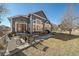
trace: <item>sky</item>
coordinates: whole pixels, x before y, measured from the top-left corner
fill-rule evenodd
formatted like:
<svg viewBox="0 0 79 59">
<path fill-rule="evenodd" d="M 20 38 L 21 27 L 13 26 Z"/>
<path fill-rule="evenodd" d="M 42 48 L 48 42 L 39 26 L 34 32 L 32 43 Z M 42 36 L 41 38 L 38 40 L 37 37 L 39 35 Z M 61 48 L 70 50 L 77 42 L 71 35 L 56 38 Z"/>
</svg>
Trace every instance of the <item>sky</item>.
<svg viewBox="0 0 79 59">
<path fill-rule="evenodd" d="M 57 25 L 61 23 L 61 19 L 65 14 L 67 11 L 69 4 L 62 3 L 58 4 L 59 3 L 55 4 L 57 3 L 6 3 L 6 7 L 9 9 L 9 13 L 4 17 L 3 18 L 4 20 L 2 22 L 3 25 L 10 26 L 10 21 L 9 23 L 8 17 L 19 15 L 26 15 L 33 12 L 41 10 L 43 10 L 48 19 L 49 21 L 50 19 L 50 22 Z M 73 4 L 73 8 L 74 12 L 75 15 L 79 16 L 79 4 Z"/>
</svg>

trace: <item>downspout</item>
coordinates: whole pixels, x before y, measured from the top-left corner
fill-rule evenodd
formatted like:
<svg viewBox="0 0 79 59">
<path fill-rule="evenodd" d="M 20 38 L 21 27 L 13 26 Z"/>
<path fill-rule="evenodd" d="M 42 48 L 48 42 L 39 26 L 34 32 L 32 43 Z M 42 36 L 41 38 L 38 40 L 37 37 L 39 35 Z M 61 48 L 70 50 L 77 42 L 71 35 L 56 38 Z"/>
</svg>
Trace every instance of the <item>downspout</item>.
<svg viewBox="0 0 79 59">
<path fill-rule="evenodd" d="M 29 25 L 31 35 L 33 31 L 32 19 L 32 13 L 30 16 L 30 25 L 29 23 L 30 27 Z"/>
</svg>

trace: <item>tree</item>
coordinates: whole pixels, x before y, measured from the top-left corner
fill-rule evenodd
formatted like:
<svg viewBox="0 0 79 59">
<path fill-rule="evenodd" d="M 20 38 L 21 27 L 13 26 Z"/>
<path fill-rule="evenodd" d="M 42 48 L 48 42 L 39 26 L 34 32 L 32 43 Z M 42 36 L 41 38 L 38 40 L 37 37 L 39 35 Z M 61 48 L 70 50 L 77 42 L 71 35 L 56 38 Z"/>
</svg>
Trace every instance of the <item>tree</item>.
<svg viewBox="0 0 79 59">
<path fill-rule="evenodd" d="M 57 31 L 58 29 L 58 25 L 54 24 L 52 24 L 52 27 L 53 31 Z"/>
<path fill-rule="evenodd" d="M 75 18 L 73 11 L 72 4 L 69 4 L 71 5 L 67 5 L 69 6 L 67 11 L 61 22 L 61 24 L 59 26 L 61 29 L 62 30 L 66 31 L 64 30 L 69 31 L 69 34 L 71 34 L 73 28 L 74 30 L 75 26 L 74 21 L 76 20 L 76 16 Z"/>
<path fill-rule="evenodd" d="M 74 20 L 75 26 L 76 24 L 76 29 L 79 29 L 79 18 L 78 16 L 75 22 Z"/>
<path fill-rule="evenodd" d="M 74 20 L 70 21 L 69 19 L 64 19 L 59 26 L 61 29 L 61 30 L 65 31 L 69 31 L 69 34 L 71 34 L 72 30 L 74 27 L 73 22 L 72 21 Z"/>
<path fill-rule="evenodd" d="M 4 16 L 8 13 L 9 10 L 7 8 L 5 4 L 0 4 L 0 24 L 1 22 L 2 21 Z"/>
</svg>

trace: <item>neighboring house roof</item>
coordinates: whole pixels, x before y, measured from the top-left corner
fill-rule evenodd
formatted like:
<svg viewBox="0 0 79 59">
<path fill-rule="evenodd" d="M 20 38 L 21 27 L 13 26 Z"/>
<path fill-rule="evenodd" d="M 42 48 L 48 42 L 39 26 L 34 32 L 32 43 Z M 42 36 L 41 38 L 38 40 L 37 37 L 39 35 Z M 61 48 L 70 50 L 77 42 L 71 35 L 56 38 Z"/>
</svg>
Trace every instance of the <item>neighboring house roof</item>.
<svg viewBox="0 0 79 59">
<path fill-rule="evenodd" d="M 10 29 L 10 27 L 3 25 L 0 26 L 2 30 L 6 30 Z"/>
<path fill-rule="evenodd" d="M 0 36 L 1 38 L 4 34 L 5 36 L 5 32 L 10 31 L 10 27 L 3 25 L 1 25 L 0 28 Z"/>
</svg>

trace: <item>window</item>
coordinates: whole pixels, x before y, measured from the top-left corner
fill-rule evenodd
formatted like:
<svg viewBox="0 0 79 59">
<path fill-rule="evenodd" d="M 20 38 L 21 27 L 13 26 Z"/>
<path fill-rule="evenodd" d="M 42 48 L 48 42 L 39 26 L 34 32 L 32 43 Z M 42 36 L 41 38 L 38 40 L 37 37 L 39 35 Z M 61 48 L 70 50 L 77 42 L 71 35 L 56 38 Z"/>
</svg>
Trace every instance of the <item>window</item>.
<svg viewBox="0 0 79 59">
<path fill-rule="evenodd" d="M 34 18 L 33 23 L 41 24 L 43 22 L 39 19 L 36 19 L 36 21 Z"/>
<path fill-rule="evenodd" d="M 40 19 L 36 19 L 37 23 L 40 24 L 42 23 Z"/>
</svg>

